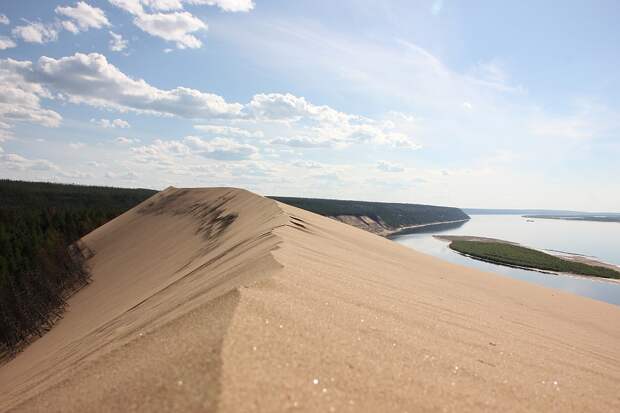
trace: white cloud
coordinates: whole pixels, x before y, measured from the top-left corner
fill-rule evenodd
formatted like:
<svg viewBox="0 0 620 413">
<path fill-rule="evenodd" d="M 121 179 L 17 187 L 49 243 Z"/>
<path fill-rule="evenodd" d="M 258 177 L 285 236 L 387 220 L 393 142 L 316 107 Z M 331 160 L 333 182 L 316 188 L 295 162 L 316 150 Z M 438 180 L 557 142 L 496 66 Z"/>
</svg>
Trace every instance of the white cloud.
<svg viewBox="0 0 620 413">
<path fill-rule="evenodd" d="M 80 31 L 80 30 L 76 24 L 72 21 L 66 20 L 60 23 L 62 27 L 63 28 L 68 31 L 74 34 L 78 34 Z"/>
<path fill-rule="evenodd" d="M 5 36 L 0 36 L 0 50 L 3 50 L 16 47 L 16 43 L 10 38 Z"/>
<path fill-rule="evenodd" d="M 183 87 L 167 90 L 158 89 L 141 79 L 132 79 L 107 61 L 103 55 L 92 53 L 88 55 L 78 53 L 74 55 L 57 59 L 42 56 L 37 63 L 11 61 L 12 70 L 24 85 L 37 89 L 40 96 L 51 98 L 62 98 L 63 101 L 102 108 L 141 113 L 200 119 L 228 120 L 249 123 L 255 131 L 229 125 L 196 125 L 196 129 L 221 137 L 226 136 L 244 139 L 263 139 L 265 127 L 271 128 L 269 135 L 279 137 L 271 142 L 275 144 L 302 148 L 319 147 L 334 147 L 339 148 L 359 144 L 385 145 L 411 149 L 419 148 L 408 133 L 399 130 L 391 120 L 379 122 L 374 120 L 342 112 L 325 105 L 315 105 L 303 98 L 289 94 L 256 94 L 248 104 L 228 103 L 221 96 Z M 104 127 L 128 127 L 121 119 L 113 120 L 101 119 L 92 122 Z"/>
<path fill-rule="evenodd" d="M 128 12 L 135 15 L 140 14 L 145 12 L 142 6 L 142 2 L 139 0 L 108 0 L 111 4 Z"/>
<path fill-rule="evenodd" d="M 237 161 L 253 159 L 257 157 L 258 152 L 257 148 L 251 145 L 239 143 L 227 138 L 218 138 L 207 140 L 193 136 L 188 136 L 181 140 L 155 140 L 152 144 L 131 148 L 135 161 L 146 164 L 155 165 L 168 168 L 176 168 L 183 167 L 192 159 L 206 158 L 221 161 Z"/>
<path fill-rule="evenodd" d="M 229 12 L 248 12 L 254 8 L 254 2 L 251 0 L 184 0 L 186 3 L 196 5 L 208 5 L 217 6 L 223 10 Z"/>
<path fill-rule="evenodd" d="M 237 127 L 216 125 L 194 125 L 194 128 L 200 131 L 210 134 L 215 135 L 228 136 L 248 138 L 262 138 L 264 135 L 262 131 L 251 131 L 243 129 Z"/>
<path fill-rule="evenodd" d="M 6 15 L 2 14 L 0 14 L 0 24 L 8 25 L 10 24 L 10 20 Z"/>
<path fill-rule="evenodd" d="M 248 12 L 254 8 L 254 4 L 253 0 L 109 0 L 110 3 L 133 14 L 137 14 L 144 13 L 144 7 L 158 11 L 171 11 L 184 9 L 183 3 L 198 6 L 203 5 L 212 6 L 216 6 L 227 12 Z"/>
<path fill-rule="evenodd" d="M 108 62 L 105 56 L 97 53 L 86 54 L 76 53 L 75 55 L 58 59 L 42 56 L 36 64 L 28 62 L 16 62 L 22 64 L 21 72 L 31 83 L 47 87 L 61 94 L 71 103 L 82 103 L 97 107 L 127 111 L 165 115 L 173 115 L 189 118 L 225 118 L 239 115 L 243 105 L 232 103 L 228 103 L 220 96 L 180 86 L 171 90 L 163 90 L 152 86 L 143 80 L 130 78 Z"/>
<path fill-rule="evenodd" d="M 164 13 L 160 12 L 162 10 L 179 10 L 183 6 L 178 2 L 170 2 L 139 0 L 108 0 L 114 5 L 134 15 L 134 24 L 143 31 L 153 36 L 159 37 L 167 41 L 174 42 L 178 48 L 182 49 L 187 48 L 198 48 L 202 46 L 202 41 L 193 34 L 207 29 L 207 25 L 201 20 L 190 13 L 185 11 L 176 11 Z M 143 5 L 157 11 L 157 12 L 150 13 L 145 11 Z"/>
<path fill-rule="evenodd" d="M 104 128 L 129 128 L 130 126 L 129 122 L 126 121 L 122 119 L 115 119 L 111 120 L 103 118 L 101 119 L 91 119 L 90 122 L 95 124 Z"/>
<path fill-rule="evenodd" d="M 385 172 L 402 172 L 404 171 L 404 167 L 402 165 L 394 163 L 387 161 L 381 160 L 379 161 L 378 161 L 376 166 L 378 170 Z"/>
<path fill-rule="evenodd" d="M 187 48 L 200 48 L 202 45 L 202 41 L 192 34 L 199 31 L 207 29 L 207 25 L 200 19 L 187 12 L 175 12 L 171 13 L 156 13 L 150 14 L 146 13 L 142 13 L 136 16 L 133 23 L 142 30 L 154 36 L 159 37 L 167 41 L 174 42 L 178 48 L 182 49 Z"/>
<path fill-rule="evenodd" d="M 183 8 L 182 0 L 142 0 L 141 3 L 155 10 L 167 11 L 174 10 L 178 10 Z"/>
<path fill-rule="evenodd" d="M 123 39 L 122 35 L 110 31 L 109 33 L 111 37 L 110 41 L 109 42 L 109 48 L 112 52 L 113 51 L 119 52 L 127 48 L 128 44 L 127 40 Z"/>
<path fill-rule="evenodd" d="M 122 137 L 118 137 L 114 140 L 117 144 L 124 145 L 128 145 L 138 143 L 140 142 L 140 139 L 130 138 L 124 137 L 120 136 Z"/>
<path fill-rule="evenodd" d="M 414 142 L 410 137 L 403 133 L 390 131 L 387 131 L 380 125 L 369 123 L 358 125 L 350 125 L 345 131 L 349 135 L 345 138 L 349 141 L 365 143 L 373 143 L 381 145 L 387 145 L 404 148 L 415 149 L 420 149 L 422 146 Z"/>
<path fill-rule="evenodd" d="M 176 164 L 176 158 L 189 156 L 191 152 L 189 147 L 182 142 L 175 140 L 164 141 L 159 139 L 148 145 L 131 148 L 135 160 L 141 163 L 170 166 Z"/>
<path fill-rule="evenodd" d="M 251 145 L 239 143 L 227 138 L 217 138 L 210 140 L 205 140 L 198 137 L 190 136 L 184 139 L 185 143 L 192 148 L 192 152 L 206 158 L 210 158 L 220 160 L 241 160 L 255 158 L 258 152 L 257 148 Z"/>
<path fill-rule="evenodd" d="M 49 127 L 58 127 L 63 118 L 56 112 L 41 107 L 41 98 L 51 98 L 49 92 L 39 84 L 31 82 L 25 79 L 24 74 L 32 69 L 32 64 L 29 62 L 21 62 L 10 59 L 0 60 L 0 134 L 5 136 L 9 135 L 8 129 L 16 122 L 30 122 L 39 124 Z"/>
<path fill-rule="evenodd" d="M 309 103 L 304 97 L 298 97 L 288 93 L 285 94 L 275 93 L 269 94 L 258 94 L 254 96 L 246 108 L 246 112 L 249 117 L 259 119 L 293 121 L 297 121 L 305 118 L 321 122 L 334 123 L 338 123 L 347 122 L 358 117 L 344 113 L 333 109 L 328 106 L 320 106 Z"/>
<path fill-rule="evenodd" d="M 252 10 L 254 5 L 252 0 L 109 0 L 110 3 L 134 15 L 133 23 L 144 32 L 176 44 L 178 49 L 193 48 L 198 48 L 202 47 L 202 41 L 195 35 L 199 32 L 208 30 L 207 24 L 199 18 L 184 10 L 183 4 L 216 6 L 227 12 L 239 12 Z"/>
<path fill-rule="evenodd" d="M 390 123 L 381 125 L 369 119 L 341 112 L 324 105 L 315 105 L 309 102 L 305 98 L 287 94 L 256 94 L 244 110 L 246 117 L 259 120 L 279 120 L 306 126 L 302 134 L 297 133 L 296 136 L 280 137 L 272 141 L 271 143 L 299 147 L 314 147 L 345 146 L 356 143 L 370 143 L 415 149 L 420 147 L 408 135 L 395 131 L 388 131 L 394 125 Z"/>
<path fill-rule="evenodd" d="M 306 169 L 320 169 L 324 168 L 324 165 L 318 162 L 305 160 L 300 160 L 292 163 L 293 166 Z"/>
<path fill-rule="evenodd" d="M 99 8 L 91 6 L 83 1 L 78 1 L 74 7 L 69 6 L 63 7 L 60 6 L 56 7 L 55 12 L 60 15 L 70 18 L 76 24 L 80 31 L 85 31 L 91 28 L 99 29 L 104 27 L 111 26 L 103 10 Z"/>
<path fill-rule="evenodd" d="M 94 175 L 92 173 L 72 170 L 74 171 L 61 171 L 58 175 L 64 178 L 65 178 L 81 180 L 90 179 L 94 178 Z"/>
<path fill-rule="evenodd" d="M 17 154 L 5 154 L 0 156 L 2 166 L 7 169 L 12 170 L 24 171 L 28 170 L 33 171 L 60 172 L 60 168 L 55 164 L 47 160 L 39 159 L 29 159 Z"/>
<path fill-rule="evenodd" d="M 268 143 L 275 145 L 283 145 L 292 147 L 297 148 L 325 148 L 329 147 L 336 146 L 335 143 L 327 139 L 322 139 L 317 137 L 311 136 L 296 136 L 292 137 L 280 137 L 272 140 Z"/>
<path fill-rule="evenodd" d="M 58 32 L 56 28 L 52 25 L 48 25 L 38 22 L 34 22 L 24 25 L 15 27 L 12 31 L 14 36 L 21 39 L 26 42 L 33 43 L 39 43 L 41 44 L 57 40 Z"/>
<path fill-rule="evenodd" d="M 104 175 L 105 178 L 117 180 L 135 181 L 141 177 L 136 173 L 132 171 L 128 171 L 130 172 L 122 173 L 106 172 Z"/>
</svg>

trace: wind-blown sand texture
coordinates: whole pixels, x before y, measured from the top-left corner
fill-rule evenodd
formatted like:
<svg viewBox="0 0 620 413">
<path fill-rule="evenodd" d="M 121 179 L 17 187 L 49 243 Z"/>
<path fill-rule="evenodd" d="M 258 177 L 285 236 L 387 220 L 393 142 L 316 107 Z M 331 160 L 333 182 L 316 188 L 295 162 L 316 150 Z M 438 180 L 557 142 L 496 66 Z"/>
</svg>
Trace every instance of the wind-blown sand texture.
<svg viewBox="0 0 620 413">
<path fill-rule="evenodd" d="M 68 311 L 53 329 L 0 369 L 0 411 L 46 412 L 139 411 L 220 412 L 283 411 L 413 412 L 418 411 L 620 411 L 620 307 L 443 262 L 362 230 L 237 189 L 218 188 L 188 190 L 169 188 L 83 238 L 84 243 L 96 253 L 90 260 L 94 281 L 70 299 Z"/>
</svg>

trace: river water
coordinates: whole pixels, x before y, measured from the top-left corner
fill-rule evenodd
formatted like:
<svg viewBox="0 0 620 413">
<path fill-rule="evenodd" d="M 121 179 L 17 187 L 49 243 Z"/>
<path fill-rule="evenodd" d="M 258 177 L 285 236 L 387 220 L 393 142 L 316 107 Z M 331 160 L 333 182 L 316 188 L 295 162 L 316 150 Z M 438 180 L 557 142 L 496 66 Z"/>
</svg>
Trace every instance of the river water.
<svg viewBox="0 0 620 413">
<path fill-rule="evenodd" d="M 495 238 L 519 243 L 536 249 L 553 250 L 585 255 L 611 264 L 620 265 L 620 223 L 594 222 L 541 219 L 534 219 L 532 223 L 519 215 L 472 215 L 470 220 L 464 223 L 439 225 L 418 228 L 410 234 L 393 237 L 395 241 L 424 253 L 432 255 L 450 262 L 497 273 L 506 276 L 562 290 L 620 306 L 620 283 L 611 282 L 592 278 L 576 277 L 562 274 L 558 275 L 507 267 L 480 261 L 463 256 L 450 249 L 447 242 L 435 239 L 432 235 L 465 235 Z"/>
</svg>

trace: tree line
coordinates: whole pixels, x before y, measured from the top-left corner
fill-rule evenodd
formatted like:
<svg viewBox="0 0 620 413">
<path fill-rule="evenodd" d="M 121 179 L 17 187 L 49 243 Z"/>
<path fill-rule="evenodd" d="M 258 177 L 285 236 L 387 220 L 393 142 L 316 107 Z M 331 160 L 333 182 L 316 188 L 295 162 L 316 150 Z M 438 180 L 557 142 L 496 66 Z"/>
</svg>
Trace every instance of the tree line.
<svg viewBox="0 0 620 413">
<path fill-rule="evenodd" d="M 155 191 L 140 189 L 130 189 L 0 180 L 0 351 L 5 354 L 14 353 L 32 339 L 43 334 L 61 316 L 68 297 L 75 291 L 89 282 L 90 275 L 86 263 L 88 253 L 76 243 L 83 236 L 151 196 Z"/>
</svg>

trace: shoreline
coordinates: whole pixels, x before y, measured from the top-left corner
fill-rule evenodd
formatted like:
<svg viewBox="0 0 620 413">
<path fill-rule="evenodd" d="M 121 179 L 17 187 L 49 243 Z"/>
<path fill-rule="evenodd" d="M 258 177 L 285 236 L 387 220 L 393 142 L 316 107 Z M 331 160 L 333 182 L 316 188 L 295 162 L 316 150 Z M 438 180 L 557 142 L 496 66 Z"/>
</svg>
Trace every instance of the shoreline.
<svg viewBox="0 0 620 413">
<path fill-rule="evenodd" d="M 433 235 L 433 238 L 450 243 L 458 240 L 484 242 L 496 242 L 510 245 L 519 246 L 551 255 L 568 261 L 579 262 L 587 265 L 604 267 L 620 272 L 620 266 L 613 264 L 604 262 L 582 254 L 576 254 L 565 252 L 562 255 L 558 254 L 551 254 L 547 251 L 556 251 L 554 250 L 546 250 L 534 248 L 510 241 L 492 238 L 471 236 L 465 236 Z M 460 255 L 468 258 L 501 266 L 552 275 L 566 275 L 584 279 L 620 284 L 620 279 L 592 276 L 577 273 L 553 271 L 532 267 L 521 266 L 488 259 L 464 253 L 451 248 L 450 250 Z"/>
<path fill-rule="evenodd" d="M 381 220 L 378 221 L 367 216 L 341 215 L 334 216 L 327 216 L 332 219 L 385 238 L 391 239 L 396 236 L 407 235 L 409 231 L 420 228 L 439 225 L 446 225 L 463 223 L 469 221 L 471 218 L 459 220 L 441 221 L 405 226 L 394 228 L 390 228 Z"/>
<path fill-rule="evenodd" d="M 413 229 L 421 228 L 426 227 L 438 225 L 449 224 L 464 223 L 470 220 L 472 218 L 468 218 L 468 219 L 448 221 L 443 221 L 424 224 L 421 224 L 403 227 L 393 230 L 382 236 L 392 240 L 392 237 L 404 235 L 408 235 L 406 231 Z"/>
</svg>

